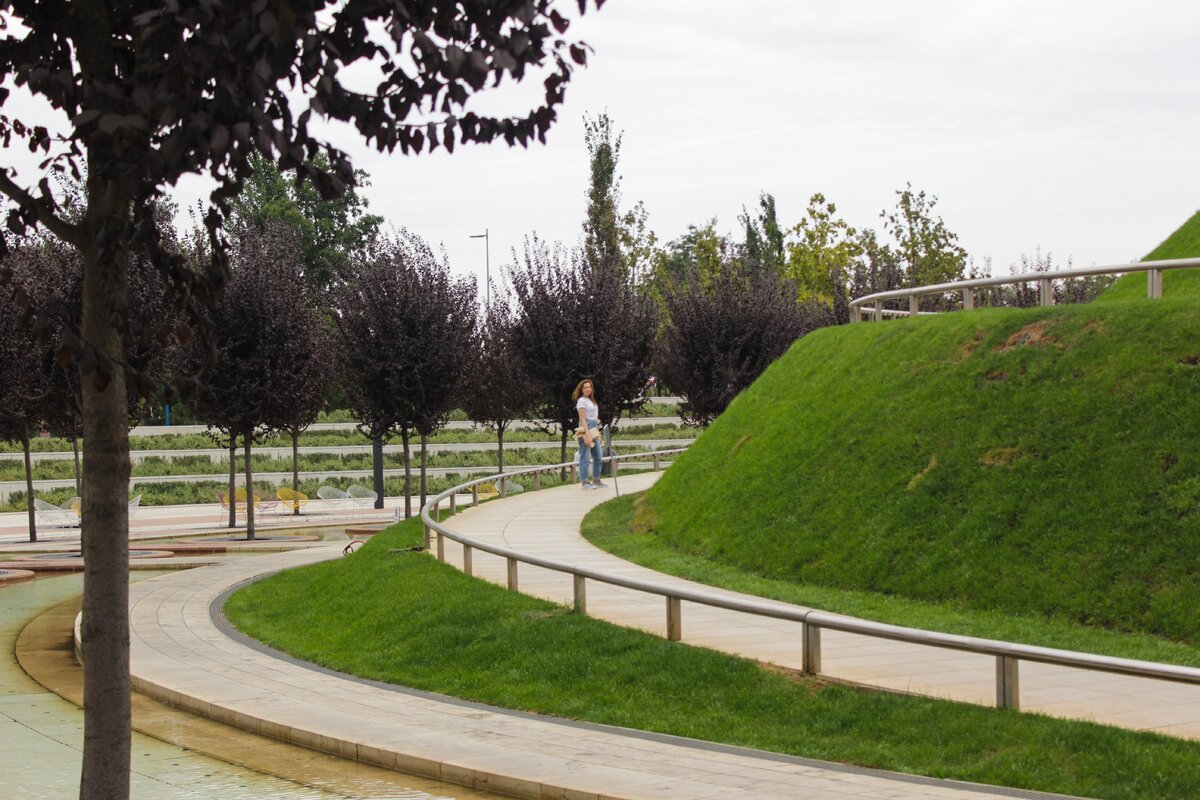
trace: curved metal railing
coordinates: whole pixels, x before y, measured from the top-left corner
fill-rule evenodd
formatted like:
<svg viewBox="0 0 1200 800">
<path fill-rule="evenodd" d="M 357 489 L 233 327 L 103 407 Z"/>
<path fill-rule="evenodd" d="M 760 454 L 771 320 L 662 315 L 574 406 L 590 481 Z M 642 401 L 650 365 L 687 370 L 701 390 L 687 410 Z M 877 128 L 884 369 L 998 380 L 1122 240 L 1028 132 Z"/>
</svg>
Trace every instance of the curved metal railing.
<svg viewBox="0 0 1200 800">
<path fill-rule="evenodd" d="M 1056 280 L 1100 275 L 1147 272 L 1147 296 L 1152 299 L 1162 298 L 1162 271 L 1200 267 L 1200 257 L 1089 267 L 1046 272 L 1032 272 L 1019 275 L 970 279 L 874 293 L 850 301 L 850 319 L 851 323 L 862 321 L 864 310 L 878 322 L 885 316 L 910 316 L 920 314 L 918 307 L 919 298 L 923 296 L 961 292 L 964 311 L 974 308 L 974 289 L 1010 284 L 1039 282 L 1040 306 L 1053 305 L 1052 283 Z M 882 306 L 886 300 L 909 298 L 909 310 L 886 309 Z"/>
<path fill-rule="evenodd" d="M 507 588 L 518 590 L 520 563 L 573 576 L 574 609 L 586 614 L 586 581 L 595 581 L 665 598 L 667 639 L 682 639 L 682 601 L 770 618 L 800 622 L 802 672 L 815 675 L 821 672 L 821 630 L 828 629 L 871 637 L 992 656 L 996 659 L 996 706 L 1003 708 L 1019 708 L 1019 662 L 1030 661 L 1115 674 L 1200 685 L 1200 668 L 1121 658 L 904 627 L 765 600 L 735 598 L 698 590 L 623 577 L 557 561 L 482 542 L 452 530 L 440 521 L 441 504 L 447 500 L 452 514 L 456 509 L 456 494 L 471 488 L 474 503 L 478 502 L 478 487 L 484 483 L 497 483 L 501 497 L 508 494 L 508 482 L 517 476 L 532 475 L 535 489 L 540 487 L 540 474 L 551 471 L 569 469 L 574 482 L 575 461 L 471 479 L 430 498 L 421 509 L 426 550 L 436 550 L 437 559 L 445 561 L 445 538 L 459 543 L 463 549 L 463 572 L 473 574 L 472 559 L 475 549 L 507 560 Z M 619 473 L 620 462 L 652 458 L 655 471 L 663 467 L 662 456 L 679 454 L 686 447 L 612 457 L 614 475 Z"/>
</svg>

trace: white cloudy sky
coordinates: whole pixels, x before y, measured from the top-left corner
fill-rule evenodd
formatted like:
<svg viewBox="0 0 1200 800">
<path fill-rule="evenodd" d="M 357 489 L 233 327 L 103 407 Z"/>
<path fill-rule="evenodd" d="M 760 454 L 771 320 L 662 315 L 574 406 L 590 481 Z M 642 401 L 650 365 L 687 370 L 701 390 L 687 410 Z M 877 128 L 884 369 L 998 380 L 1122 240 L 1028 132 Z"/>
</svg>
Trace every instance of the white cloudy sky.
<svg viewBox="0 0 1200 800">
<path fill-rule="evenodd" d="M 596 50 L 588 68 L 578 73 L 547 146 L 524 151 L 492 146 L 460 150 L 450 157 L 361 159 L 375 180 L 368 197 L 378 213 L 444 244 L 456 270 L 482 269 L 482 244 L 466 237 L 490 229 L 492 265 L 507 261 L 529 231 L 571 243 L 577 240 L 588 172 L 581 116 L 606 110 L 624 132 L 621 170 L 625 202 L 645 201 L 653 229 L 664 242 L 712 216 L 730 232 L 743 205 L 752 206 L 761 190 L 775 194 L 783 222 L 798 222 L 811 193 L 824 192 L 852 224 L 872 227 L 906 181 L 939 197 L 941 215 L 977 260 L 990 255 L 997 272 L 1038 246 L 1080 266 L 1128 261 L 1143 255 L 1200 207 L 1200 50 L 1196 46 L 1200 5 L 1181 1 L 1107 2 L 999 0 L 959 2 L 609 0 L 600 12 L 584 15 L 571 29 Z"/>
<path fill-rule="evenodd" d="M 606 110 L 625 135 L 620 168 L 625 204 L 643 200 L 660 241 L 672 240 L 693 224 L 716 216 L 719 230 L 734 231 L 738 213 L 764 190 L 775 194 L 783 223 L 798 221 L 812 192 L 823 192 L 852 225 L 873 226 L 905 182 L 940 197 L 939 213 L 977 261 L 990 256 L 996 272 L 1038 247 L 1080 265 L 1125 262 L 1143 255 L 1200 207 L 1200 48 L 1196 48 L 1200 5 L 1182 0 L 1067 2 L 1060 0 L 850 0 L 838 3 L 803 0 L 608 0 L 602 10 L 577 19 L 569 32 L 595 48 L 589 67 L 577 73 L 547 145 L 524 150 L 489 144 L 421 157 L 381 156 L 344 142 L 374 182 L 366 193 L 375 212 L 444 246 L 457 273 L 483 272 L 483 243 L 467 237 L 490 230 L 493 279 L 528 232 L 573 244 L 578 238 L 588 171 L 581 117 Z M 198 184 L 180 186 L 179 200 L 200 196 Z"/>
</svg>

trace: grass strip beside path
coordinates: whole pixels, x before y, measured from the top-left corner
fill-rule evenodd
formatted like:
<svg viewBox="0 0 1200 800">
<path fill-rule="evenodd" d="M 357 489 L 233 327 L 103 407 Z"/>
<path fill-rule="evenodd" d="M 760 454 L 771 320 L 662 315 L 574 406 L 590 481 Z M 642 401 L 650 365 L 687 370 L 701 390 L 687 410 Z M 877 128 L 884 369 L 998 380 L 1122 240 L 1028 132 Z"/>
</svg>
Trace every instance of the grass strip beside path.
<svg viewBox="0 0 1200 800">
<path fill-rule="evenodd" d="M 1112 656 L 1200 667 L 1200 648 L 1149 634 L 1124 633 L 1046 616 L 1023 616 L 994 611 L 983 611 L 950 602 L 933 602 L 865 591 L 845 590 L 766 577 L 699 554 L 684 553 L 668 544 L 662 537 L 640 531 L 639 516 L 644 492 L 615 498 L 596 507 L 584 519 L 581 530 L 585 538 L 597 547 L 629 561 L 663 573 L 738 592 L 895 625 Z"/>
<path fill-rule="evenodd" d="M 234 594 L 225 608 L 230 620 L 247 633 L 293 655 L 343 672 L 506 707 L 861 765 L 964 780 L 1104 798 L 1200 797 L 1200 744 L 1090 724 L 851 688 L 769 671 L 750 661 L 618 627 L 466 576 L 424 554 L 407 550 L 421 541 L 421 525 L 416 519 L 392 527 L 351 557 L 273 575 Z"/>
</svg>

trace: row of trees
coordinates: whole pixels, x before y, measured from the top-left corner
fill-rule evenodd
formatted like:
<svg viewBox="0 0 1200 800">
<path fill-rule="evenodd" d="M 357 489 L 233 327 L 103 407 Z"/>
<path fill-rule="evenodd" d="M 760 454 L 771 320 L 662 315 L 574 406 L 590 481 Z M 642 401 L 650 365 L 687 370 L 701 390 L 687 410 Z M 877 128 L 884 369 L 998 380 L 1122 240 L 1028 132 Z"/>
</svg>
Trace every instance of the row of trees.
<svg viewBox="0 0 1200 800">
<path fill-rule="evenodd" d="M 79 1 L 70 5 L 32 0 L 5 6 L 0 41 L 0 144 L 35 153 L 36 167 L 0 169 L 0 192 L 8 201 L 0 254 L 12 251 L 14 239 L 41 227 L 75 248 L 82 263 L 79 322 L 53 312 L 68 328 L 56 358 L 79 366 L 84 440 L 82 641 L 84 669 L 84 738 L 80 798 L 122 800 L 129 796 L 130 720 L 128 557 L 129 396 L 145 395 L 154 379 L 125 355 L 125 341 L 207 334 L 216 297 L 229 278 L 230 243 L 223 230 L 257 153 L 304 179 L 326 200 L 343 195 L 355 176 L 348 154 L 322 134 L 329 119 L 345 123 L 378 150 L 406 154 L 502 139 L 510 145 L 544 141 L 576 68 L 586 63 L 588 47 L 566 35 L 570 22 L 554 0 L 503 6 L 478 0 L 354 4 L 234 2 L 178 3 Z M 192 173 L 210 176 L 214 187 L 202 216 L 210 257 L 200 270 L 171 248 L 154 209 L 171 186 Z M 543 90 L 528 106 L 508 103 L 495 115 L 468 110 L 469 99 L 483 90 L 529 77 Z M 141 257 L 166 284 L 167 314 L 148 313 L 131 301 L 131 264 Z M 0 263 L 0 290 L 13 304 L 18 317 L 46 334 L 52 323 L 31 319 L 32 299 L 20 286 L 11 262 Z M 50 179 L 59 174 L 84 178 L 83 204 L 76 214 L 64 209 Z M 346 75 L 376 75 L 374 91 L 362 92 Z M 32 94 L 39 104 L 9 103 L 15 92 Z M 38 119 L 18 119 L 31 107 L 41 109 Z"/>
<path fill-rule="evenodd" d="M 744 209 L 739 218 L 740 239 L 719 234 L 715 219 L 694 227 L 653 253 L 650 281 L 660 284 L 677 283 L 691 273 L 706 282 L 733 262 L 754 264 L 790 286 L 797 304 L 809 305 L 823 324 L 841 324 L 849 321 L 849 302 L 854 298 L 878 292 L 991 275 L 990 257 L 977 264 L 959 243 L 958 237 L 937 213 L 937 197 L 908 185 L 895 192 L 895 206 L 880 212 L 881 229 L 852 226 L 822 193 L 813 194 L 799 222 L 787 228 L 780 223 L 773 195 L 762 193 L 754 213 Z M 1083 279 L 1055 283 L 1055 296 L 1066 302 L 1086 302 L 1105 288 L 1107 280 Z M 976 302 L 1007 306 L 1027 305 L 1036 297 L 1036 289 L 1019 285 L 982 293 Z M 1056 266 L 1049 254 L 1043 255 L 1039 249 L 1008 266 L 1012 275 L 1070 267 Z M 922 306 L 936 311 L 954 307 L 960 299 L 956 296 L 923 298 Z"/>
<path fill-rule="evenodd" d="M 426 442 L 456 406 L 497 431 L 502 469 L 504 432 L 516 418 L 543 418 L 560 439 L 563 460 L 577 418 L 569 391 L 584 376 L 598 381 L 606 423 L 639 406 L 651 372 L 686 399 L 681 412 L 690 423 L 706 424 L 797 338 L 815 327 L 838 322 L 847 290 L 816 289 L 827 265 L 803 254 L 836 253 L 845 264 L 856 254 L 846 243 L 852 232 L 818 196 L 802 226 L 807 250 L 787 239 L 775 216 L 773 198 L 763 195 L 757 220 L 743 214 L 745 241 L 737 247 L 701 228 L 659 252 L 640 205 L 622 215 L 618 168 L 621 137 L 603 114 L 585 123 L 591 172 L 582 241 L 574 250 L 530 237 L 521 258 L 510 266 L 512 290 L 477 318 L 475 290 L 471 283 L 452 279 L 445 259 L 414 234 L 379 235 L 379 224 L 353 190 L 330 202 L 313 197 L 311 187 L 286 181 L 273 164 L 258 156 L 227 228 L 229 277 L 210 314 L 212 332 L 206 337 L 143 336 L 140 349 L 127 345 L 126 359 L 155 381 L 186 388 L 189 413 L 209 426 L 215 441 L 230 450 L 229 495 L 235 496 L 237 448 L 244 449 L 247 493 L 252 492 L 252 446 L 264 437 L 287 431 L 293 442 L 293 483 L 298 483 L 297 438 L 333 396 L 353 411 L 380 457 L 383 443 L 395 436 L 403 442 L 407 491 L 412 485 L 411 443 L 421 442 L 420 498 L 426 497 Z M 70 324 L 53 336 L 25 334 L 25 353 L 41 365 L 41 388 L 0 390 L 12 407 L 24 402 L 28 413 L 6 413 L 7 437 L 19 438 L 42 426 L 74 435 L 82 402 L 77 365 L 58 368 L 55 354 L 70 346 Z M 49 276 L 35 307 L 79 295 L 80 258 L 53 237 L 41 236 L 14 250 L 7 260 L 15 274 Z M 150 310 L 167 295 L 151 270 L 132 269 L 131 288 L 137 307 Z M 163 240 L 198 272 L 211 260 L 209 240 L 199 230 L 181 241 Z M 916 213 L 901 195 L 909 220 L 928 213 L 923 195 L 916 195 Z M 379 456 L 374 483 L 381 497 L 383 480 Z M 129 424 L 137 423 L 142 406 L 130 404 Z M 248 536 L 254 537 L 253 503 L 249 503 Z"/>
<path fill-rule="evenodd" d="M 206 337 L 126 335 L 125 359 L 153 381 L 186 388 L 191 416 L 209 424 L 214 440 L 230 450 L 229 496 L 236 495 L 236 450 L 243 448 L 247 492 L 252 492 L 252 445 L 265 437 L 288 432 L 293 442 L 293 485 L 298 484 L 298 438 L 333 398 L 353 411 L 376 448 L 376 491 L 382 497 L 382 444 L 395 436 L 403 442 L 406 490 L 413 486 L 411 444 L 420 441 L 420 498 L 426 499 L 426 442 L 456 406 L 497 431 L 502 470 L 505 431 L 516 418 L 543 418 L 560 438 L 563 460 L 576 417 L 569 390 L 585 376 L 600 386 L 606 423 L 637 407 L 651 372 L 685 398 L 681 413 L 689 423 L 707 424 L 797 338 L 815 327 L 846 321 L 850 296 L 900 285 L 948 280 L 961 275 L 965 257 L 923 193 L 899 191 L 896 211 L 882 215 L 895 243 L 879 246 L 873 231 L 855 232 L 820 194 L 813 197 L 804 220 L 789 232 L 780 227 L 771 195 L 761 195 L 757 218 L 743 212 L 744 241 L 735 244 L 715 234 L 711 222 L 658 251 L 641 207 L 621 214 L 618 168 L 621 137 L 605 114 L 585 124 L 591 171 L 582 241 L 574 250 L 530 237 L 520 260 L 510 266 L 512 291 L 478 316 L 474 285 L 451 277 L 446 260 L 413 233 L 384 234 L 355 191 L 322 202 L 307 184 L 286 181 L 275 166 L 259 156 L 229 225 L 229 279 L 211 311 L 212 333 Z M 8 294 L 0 343 L 6 354 L 0 376 L 0 437 L 25 443 L 40 428 L 78 439 L 82 401 L 78 364 L 60 363 L 80 318 L 80 254 L 52 236 L 38 234 L 5 258 L 38 319 L 60 321 L 51 334 L 18 324 L 26 315 Z M 129 292 L 140 312 L 168 316 L 166 286 L 144 258 L 133 260 Z M 200 230 L 163 243 L 200 271 L 212 256 Z M 1014 305 L 1032 304 L 1034 293 L 1017 286 L 991 301 Z M 1096 288 L 1084 283 L 1060 287 L 1063 295 L 1079 299 Z M 136 424 L 145 408 L 133 392 L 128 424 Z M 1039 255 L 1026 268 L 1051 269 L 1053 259 Z M 29 492 L 30 536 L 36 538 L 33 493 Z M 249 503 L 248 536 L 254 537 L 254 508 Z M 57 304 L 66 309 L 63 319 L 45 311 Z"/>
</svg>

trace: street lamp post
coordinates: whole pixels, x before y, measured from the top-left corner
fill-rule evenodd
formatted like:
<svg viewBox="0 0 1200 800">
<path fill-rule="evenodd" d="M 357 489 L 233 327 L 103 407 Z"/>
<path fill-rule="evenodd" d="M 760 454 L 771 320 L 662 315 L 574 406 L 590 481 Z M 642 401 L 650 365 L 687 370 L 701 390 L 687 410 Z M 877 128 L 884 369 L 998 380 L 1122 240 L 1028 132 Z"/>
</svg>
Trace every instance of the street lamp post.
<svg viewBox="0 0 1200 800">
<path fill-rule="evenodd" d="M 481 238 L 485 239 L 485 309 L 490 311 L 490 248 L 489 231 L 485 227 L 485 233 L 480 235 L 471 235 L 470 238 L 476 239 Z"/>
</svg>

